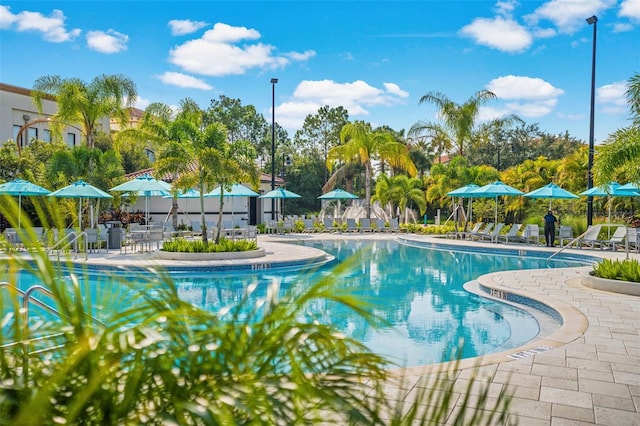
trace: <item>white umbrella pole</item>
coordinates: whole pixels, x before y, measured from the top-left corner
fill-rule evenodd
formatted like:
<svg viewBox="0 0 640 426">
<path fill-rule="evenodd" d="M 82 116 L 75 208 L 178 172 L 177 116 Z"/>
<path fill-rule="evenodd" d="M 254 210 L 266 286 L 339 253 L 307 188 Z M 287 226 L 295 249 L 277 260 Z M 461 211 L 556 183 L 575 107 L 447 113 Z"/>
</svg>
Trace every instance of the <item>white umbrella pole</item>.
<svg viewBox="0 0 640 426">
<path fill-rule="evenodd" d="M 19 227 L 18 227 L 20 230 L 21 226 L 21 196 L 19 193 Z"/>
<path fill-rule="evenodd" d="M 498 197 L 496 194 L 495 203 L 495 219 L 494 226 L 497 226 L 498 220 Z"/>
<path fill-rule="evenodd" d="M 80 233 L 82 230 L 82 214 L 81 216 L 82 210 L 82 198 L 79 198 L 79 210 L 78 212 L 79 228 Z"/>
</svg>

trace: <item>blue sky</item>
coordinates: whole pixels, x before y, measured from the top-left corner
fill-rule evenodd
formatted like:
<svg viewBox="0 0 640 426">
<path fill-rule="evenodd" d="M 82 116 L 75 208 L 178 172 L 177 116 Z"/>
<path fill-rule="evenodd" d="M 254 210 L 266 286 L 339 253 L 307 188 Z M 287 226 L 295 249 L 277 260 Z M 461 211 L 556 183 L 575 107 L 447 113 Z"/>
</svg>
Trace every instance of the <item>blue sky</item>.
<svg viewBox="0 0 640 426">
<path fill-rule="evenodd" d="M 252 104 L 271 122 L 271 77 L 279 78 L 275 91 L 276 121 L 288 130 L 291 138 L 306 117 L 323 105 L 346 107 L 351 118 L 407 130 L 419 120 L 436 121 L 435 108 L 418 102 L 423 94 L 437 90 L 460 104 L 482 89 L 490 89 L 499 97 L 480 111 L 483 119 L 513 113 L 551 133 L 569 132 L 573 137 L 588 140 L 593 28 L 585 19 L 597 15 L 597 48 L 595 140 L 599 144 L 613 131 L 629 124 L 629 114 L 624 96 L 626 80 L 640 71 L 640 0 L 458 1 L 134 1 L 2 1 L 0 8 L 0 82 L 30 88 L 38 77 L 45 75 L 79 78 L 88 82 L 99 74 L 123 74 L 135 80 L 140 97 L 137 106 L 143 109 L 152 101 L 175 105 L 184 97 L 194 98 L 203 109 L 221 95 L 241 99 L 243 104 Z"/>
</svg>

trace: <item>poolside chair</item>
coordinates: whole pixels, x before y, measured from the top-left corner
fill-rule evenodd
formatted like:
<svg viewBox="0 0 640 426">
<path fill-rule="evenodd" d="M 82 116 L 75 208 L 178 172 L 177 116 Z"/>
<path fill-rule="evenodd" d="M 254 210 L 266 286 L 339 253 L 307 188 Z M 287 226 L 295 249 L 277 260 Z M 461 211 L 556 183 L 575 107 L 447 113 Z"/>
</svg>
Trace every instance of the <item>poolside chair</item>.
<svg viewBox="0 0 640 426">
<path fill-rule="evenodd" d="M 368 232 L 372 232 L 371 219 L 369 218 L 361 218 L 359 222 L 360 227 L 359 228 L 361 233 Z"/>
<path fill-rule="evenodd" d="M 402 229 L 399 225 L 399 221 L 397 217 L 395 218 L 391 218 L 389 221 L 389 232 L 395 233 L 408 232 L 406 229 Z"/>
<path fill-rule="evenodd" d="M 494 223 L 490 223 L 485 226 L 485 228 L 479 231 L 475 234 L 470 234 L 470 239 L 473 240 L 483 240 L 485 235 L 489 235 L 492 231 L 494 226 Z"/>
<path fill-rule="evenodd" d="M 599 234 L 603 225 L 593 225 L 589 227 L 585 233 L 584 233 L 579 241 L 579 247 L 587 246 L 594 249 L 596 245 L 599 246 L 601 241 L 599 238 Z"/>
<path fill-rule="evenodd" d="M 106 240 L 101 240 L 99 234 L 99 230 L 95 228 L 88 228 L 83 231 L 87 234 L 87 248 L 89 252 L 101 252 L 104 247 L 106 250 Z"/>
<path fill-rule="evenodd" d="M 201 236 L 203 231 L 201 222 L 191 220 L 193 221 L 190 221 L 192 231 L 194 235 L 198 235 Z"/>
<path fill-rule="evenodd" d="M 610 248 L 614 251 L 618 248 L 616 247 L 624 243 L 624 239 L 626 238 L 627 234 L 627 230 L 626 226 L 617 227 L 613 234 L 609 239 L 605 239 L 600 242 L 601 249 Z"/>
<path fill-rule="evenodd" d="M 375 218 L 376 228 L 376 232 L 381 232 L 379 233 L 387 232 L 387 229 L 386 224 L 384 219 Z"/>
<path fill-rule="evenodd" d="M 537 246 L 540 244 L 540 232 L 538 224 L 527 224 L 522 234 L 522 241 L 528 244 L 532 244 L 534 240 Z"/>
<path fill-rule="evenodd" d="M 627 238 L 630 250 L 634 250 L 637 252 L 635 253 L 640 253 L 640 232 L 638 232 L 639 228 L 628 228 L 627 233 Z"/>
<path fill-rule="evenodd" d="M 561 248 L 562 247 L 564 246 L 564 241 L 567 240 L 572 241 L 574 237 L 573 236 L 573 230 L 571 226 L 567 225 L 561 225 L 559 230 L 559 234 L 558 236 Z"/>
<path fill-rule="evenodd" d="M 473 227 L 473 228 L 467 231 L 460 231 L 456 234 L 457 233 L 451 233 L 450 236 L 456 238 L 456 237 L 460 237 L 462 239 L 471 239 L 473 235 L 478 235 L 482 226 L 485 225 L 481 222 L 477 222 Z"/>
<path fill-rule="evenodd" d="M 303 232 L 306 233 L 313 233 L 317 232 L 317 230 L 315 226 L 314 221 L 313 219 L 304 219 L 303 221 L 304 225 Z"/>
<path fill-rule="evenodd" d="M 357 226 L 357 224 L 354 218 L 347 218 L 346 221 L 346 228 L 345 232 L 350 233 L 360 232 Z"/>
<path fill-rule="evenodd" d="M 502 229 L 505 225 L 504 223 L 499 223 L 494 226 L 496 227 L 491 230 L 491 231 L 484 233 L 482 233 L 481 237 L 481 241 L 484 241 L 485 238 L 491 241 L 492 242 L 497 242 L 499 236 Z"/>
<path fill-rule="evenodd" d="M 498 235 L 498 242 L 499 242 L 501 238 L 505 243 L 509 243 L 509 240 L 514 241 L 518 239 L 518 233 L 520 230 L 522 226 L 522 224 L 512 224 L 512 225 L 507 233 L 503 235 Z"/>
</svg>

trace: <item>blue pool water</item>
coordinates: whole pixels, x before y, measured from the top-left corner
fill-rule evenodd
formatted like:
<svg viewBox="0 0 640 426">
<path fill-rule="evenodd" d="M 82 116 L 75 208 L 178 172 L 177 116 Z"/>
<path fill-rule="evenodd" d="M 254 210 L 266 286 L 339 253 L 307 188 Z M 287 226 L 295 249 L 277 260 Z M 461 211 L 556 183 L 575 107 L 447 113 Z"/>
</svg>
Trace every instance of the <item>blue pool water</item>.
<svg viewBox="0 0 640 426">
<path fill-rule="evenodd" d="M 433 363 L 451 359 L 452 351 L 463 341 L 462 359 L 518 347 L 535 337 L 539 330 L 539 324 L 528 312 L 509 305 L 492 302 L 465 291 L 462 285 L 484 274 L 495 271 L 547 268 L 545 259 L 538 258 L 497 255 L 413 247 L 394 241 L 366 241 L 350 240 L 316 241 L 309 240 L 303 244 L 322 249 L 335 256 L 337 262 L 351 261 L 355 262 L 349 273 L 336 279 L 336 289 L 349 289 L 367 300 L 375 314 L 386 321 L 386 325 L 379 329 L 373 327 L 348 309 L 325 301 L 308 306 L 308 314 L 324 322 L 333 324 L 345 334 L 361 341 L 373 351 L 386 356 L 396 364 L 410 366 Z M 259 283 L 254 297 L 263 297 L 267 286 L 275 280 L 279 282 L 282 293 L 308 285 L 322 275 L 331 274 L 333 265 L 327 265 L 310 273 L 297 271 L 275 269 L 261 272 L 201 272 L 172 274 L 181 298 L 204 309 L 214 311 L 239 301 L 243 297 L 245 287 L 250 283 Z M 111 302 L 101 304 L 116 309 L 118 304 L 127 302 L 126 290 L 115 288 L 106 281 L 104 274 L 89 275 L 94 291 L 111 294 L 108 298 Z M 550 266 L 555 267 L 578 266 L 577 262 L 555 261 Z M 20 278 L 21 288 L 34 284 L 27 275 Z"/>
</svg>

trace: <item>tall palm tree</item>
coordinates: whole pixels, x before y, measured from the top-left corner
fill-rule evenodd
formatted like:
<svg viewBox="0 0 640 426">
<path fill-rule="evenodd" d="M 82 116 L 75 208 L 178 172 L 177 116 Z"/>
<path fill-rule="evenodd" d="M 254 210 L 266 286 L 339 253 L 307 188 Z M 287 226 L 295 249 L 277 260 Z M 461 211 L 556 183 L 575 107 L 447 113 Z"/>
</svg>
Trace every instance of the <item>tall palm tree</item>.
<svg viewBox="0 0 640 426">
<path fill-rule="evenodd" d="M 405 169 L 410 176 L 416 176 L 417 171 L 410 157 L 408 147 L 404 144 L 397 142 L 392 134 L 381 130 L 373 131 L 368 123 L 359 121 L 352 123 L 347 123 L 341 130 L 340 137 L 342 144 L 331 149 L 328 154 L 327 166 L 330 171 L 336 162 L 341 162 L 343 167 L 347 167 L 352 163 L 359 163 L 365 167 L 365 200 L 366 216 L 370 218 L 371 206 L 371 184 L 373 172 L 372 160 L 376 158 L 387 163 L 391 166 Z"/>
<path fill-rule="evenodd" d="M 39 77 L 34 84 L 32 95 L 33 100 L 38 110 L 42 115 L 42 103 L 46 96 L 53 96 L 57 103 L 57 111 L 51 118 L 51 129 L 54 134 L 60 135 L 65 125 L 77 125 L 81 127 L 86 138 L 86 143 L 89 148 L 93 148 L 100 119 L 116 118 L 124 127 L 129 121 L 128 109 L 134 105 L 137 99 L 137 92 L 135 84 L 130 78 L 122 75 L 102 75 L 95 78 L 88 84 L 80 79 L 72 78 L 67 79 L 55 75 Z"/>
<path fill-rule="evenodd" d="M 433 103 L 438 109 L 438 115 L 442 119 L 442 123 L 434 123 L 421 121 L 413 125 L 408 135 L 416 135 L 427 134 L 439 141 L 439 145 L 444 147 L 449 146 L 455 146 L 459 155 L 463 157 L 465 146 L 470 143 L 474 130 L 480 107 L 488 101 L 497 98 L 493 92 L 486 90 L 480 90 L 463 104 L 458 104 L 451 100 L 446 95 L 436 91 L 431 91 L 421 97 L 419 103 Z"/>
</svg>

